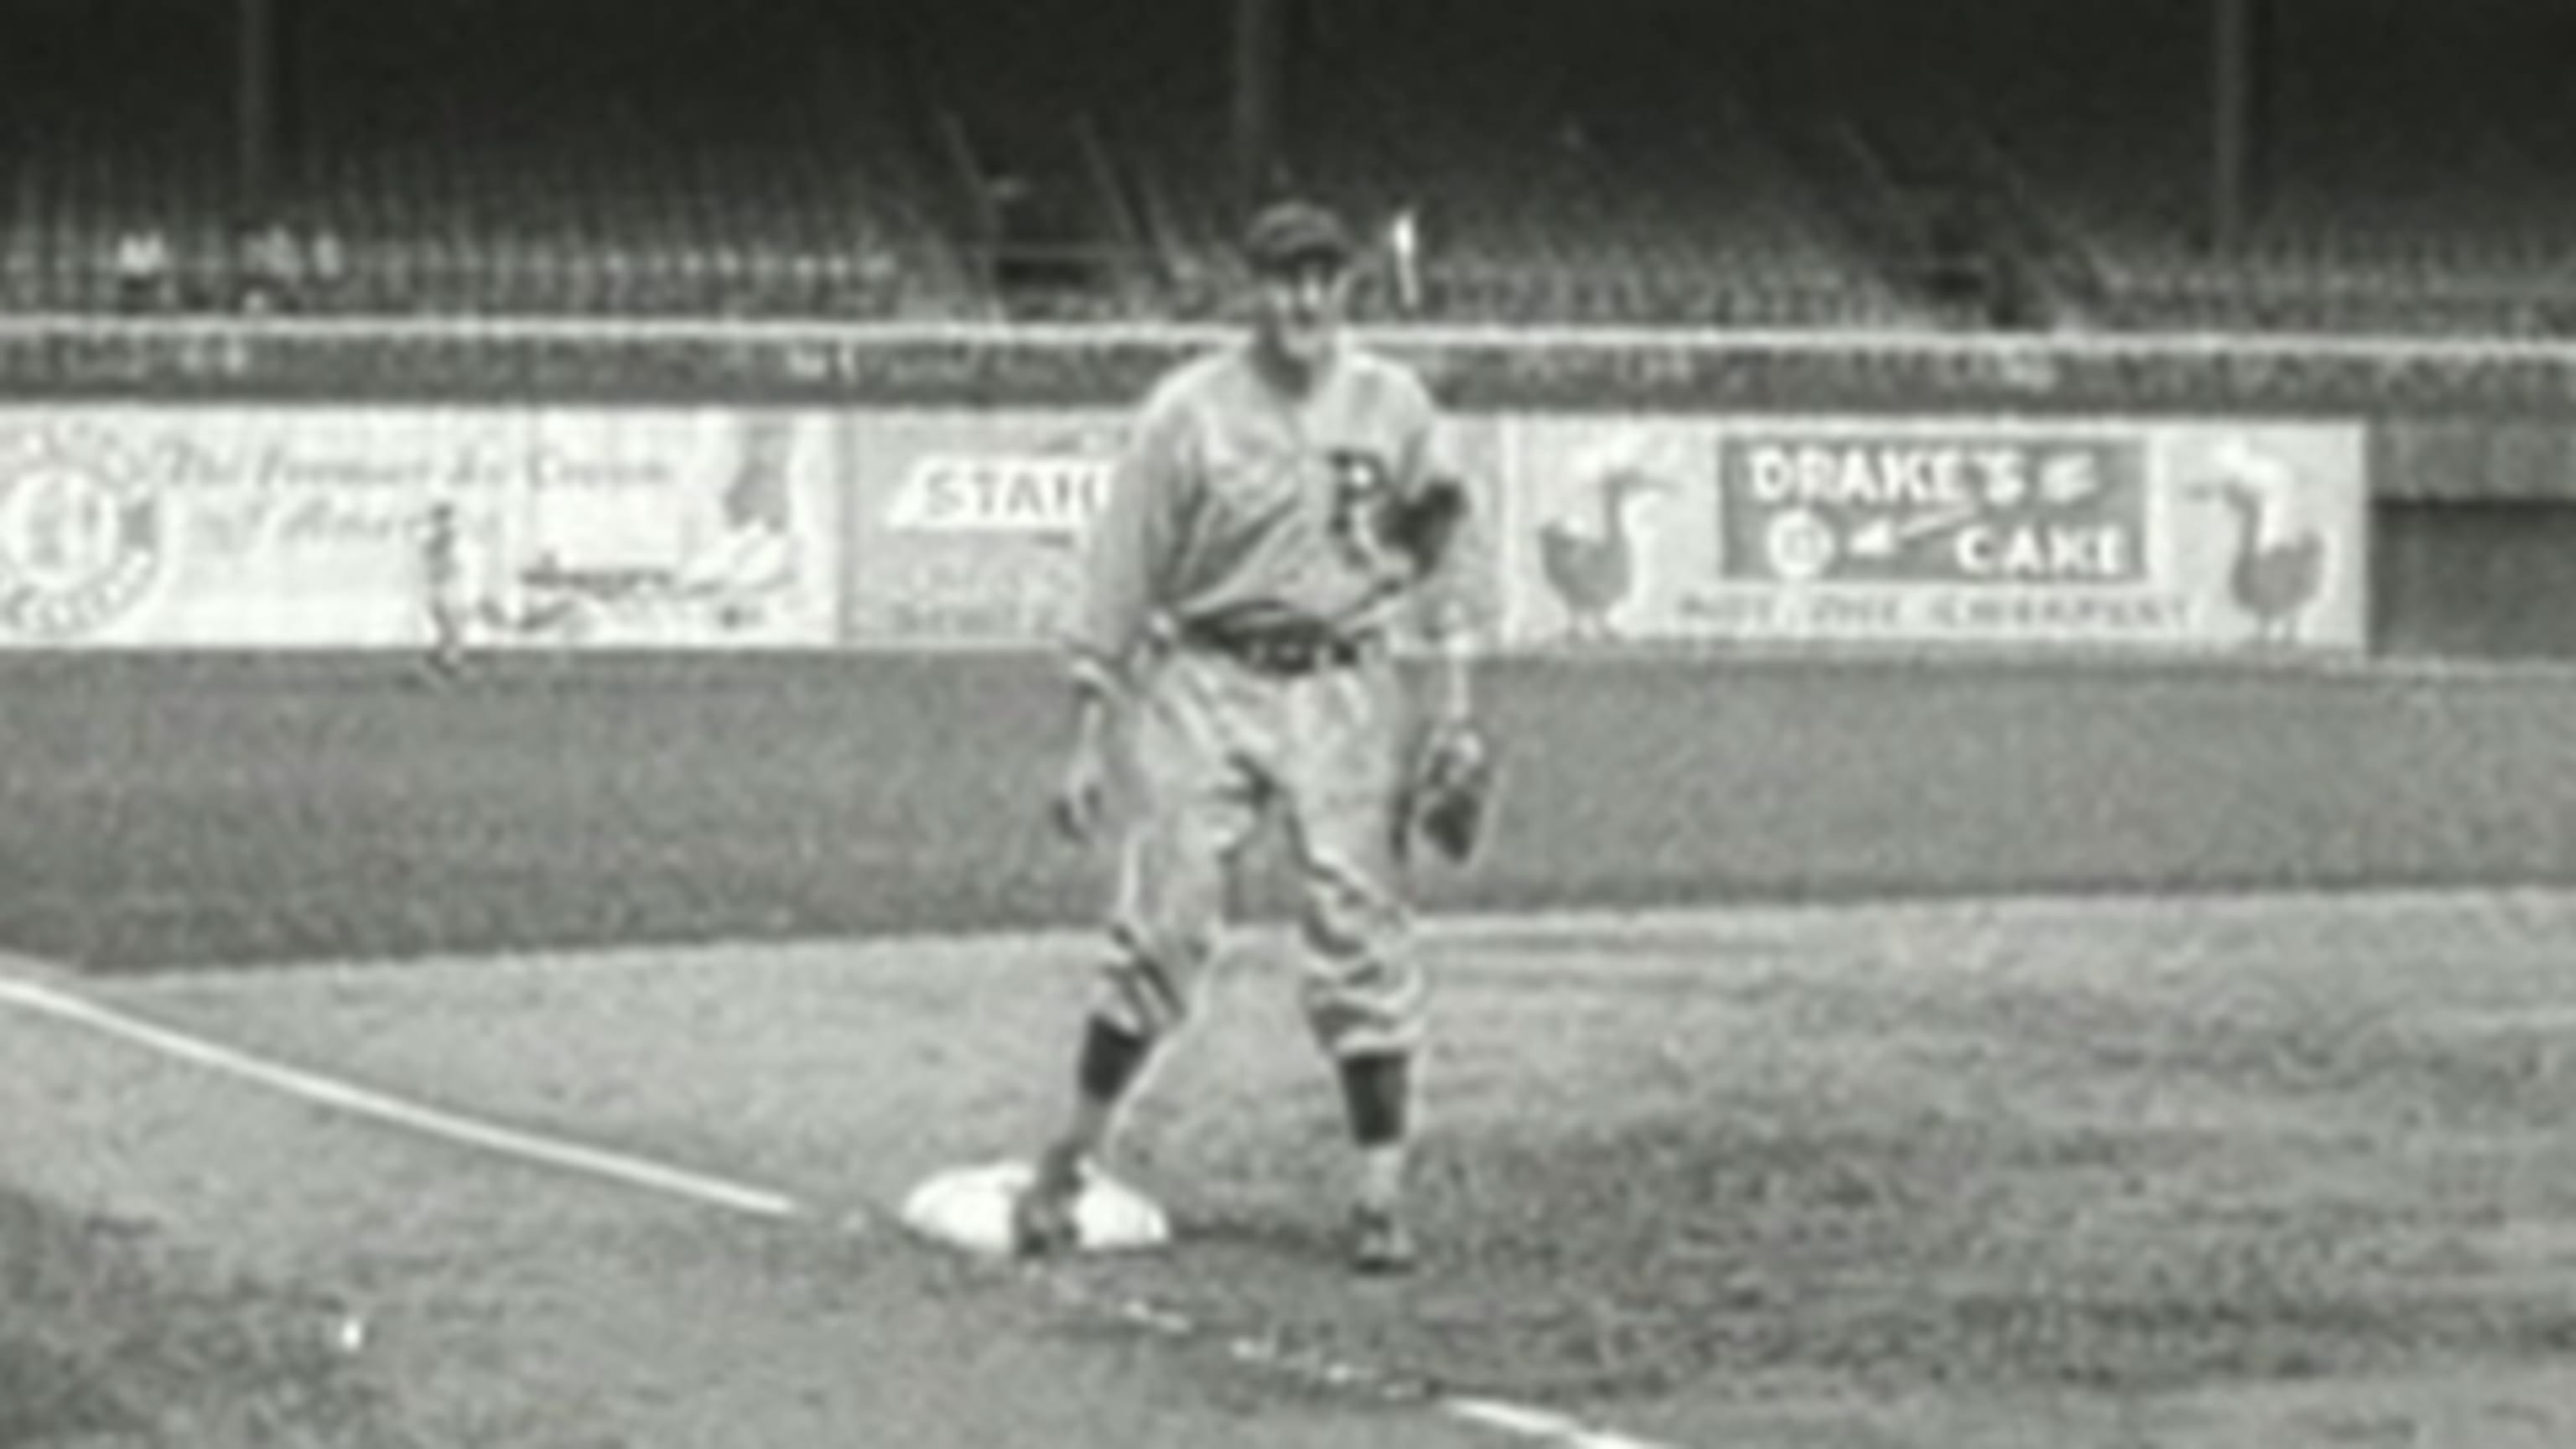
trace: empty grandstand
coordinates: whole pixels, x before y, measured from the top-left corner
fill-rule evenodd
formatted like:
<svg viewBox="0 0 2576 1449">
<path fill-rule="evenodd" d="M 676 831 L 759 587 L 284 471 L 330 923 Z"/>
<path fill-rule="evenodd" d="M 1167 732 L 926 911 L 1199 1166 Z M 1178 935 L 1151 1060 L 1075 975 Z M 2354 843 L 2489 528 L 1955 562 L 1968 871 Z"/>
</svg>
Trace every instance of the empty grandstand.
<svg viewBox="0 0 2576 1449">
<path fill-rule="evenodd" d="M 2576 149 L 2554 87 L 2576 20 L 2540 0 L 1817 0 L 1796 6 L 1644 0 L 1242 0 L 1220 3 L 780 0 L 737 8 L 687 0 L 390 0 L 361 9 L 306 0 L 20 0 L 0 22 L 0 119 L 8 133 L 0 292 L 13 309 L 912 319 L 1194 317 L 1220 304 L 1232 224 L 1255 195 L 1291 187 L 1334 197 L 1390 242 L 1362 300 L 1371 315 L 1438 322 L 1937 329 L 2289 329 L 2549 334 L 2576 324 L 2563 295 L 2576 207 L 2554 183 Z"/>
</svg>

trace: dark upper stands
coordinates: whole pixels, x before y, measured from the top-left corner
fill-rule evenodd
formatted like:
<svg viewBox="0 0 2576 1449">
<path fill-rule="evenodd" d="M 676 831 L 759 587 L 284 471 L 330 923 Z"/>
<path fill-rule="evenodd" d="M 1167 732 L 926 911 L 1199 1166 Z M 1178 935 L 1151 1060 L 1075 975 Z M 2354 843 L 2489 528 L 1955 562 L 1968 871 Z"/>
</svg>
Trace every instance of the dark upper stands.
<svg viewBox="0 0 2576 1449">
<path fill-rule="evenodd" d="M 182 305 L 234 305 L 247 274 L 271 273 L 266 302 L 368 312 L 695 314 L 732 312 L 828 316 L 950 315 L 973 300 L 921 202 L 929 191 L 895 125 L 883 60 L 825 6 L 784 0 L 743 7 L 647 0 L 401 0 L 364 6 L 288 5 L 279 161 L 269 203 L 246 216 L 234 205 L 232 39 L 220 4 L 174 0 L 38 0 L 0 20 L 0 87 L 13 140 L 2 284 L 16 306 L 106 307 L 130 290 Z M 118 250 L 158 235 L 169 251 L 166 287 L 120 284 Z"/>
<path fill-rule="evenodd" d="M 2128 18 L 2078 26 L 2015 25 L 2051 7 L 2009 0 L 1985 13 L 2007 31 L 1980 70 L 2011 82 L 1982 91 L 1983 106 L 1952 106 L 2022 172 L 2031 203 L 2097 270 L 2105 322 L 2126 326 L 2255 326 L 2292 329 L 2529 332 L 2555 329 L 2569 240 L 2576 239 L 2576 203 L 2556 181 L 2576 154 L 2556 77 L 2576 54 L 2576 11 L 2526 0 L 2287 0 L 2272 6 L 2274 85 L 2258 100 L 2260 189 L 2241 244 L 2230 253 L 2204 248 L 2211 150 L 2206 26 L 2200 6 L 2134 7 Z"/>
<path fill-rule="evenodd" d="M 945 306 L 941 248 L 913 203 L 921 188 L 890 136 L 879 80 L 806 6 L 658 5 L 637 0 L 445 0 L 439 5 L 375 4 L 317 41 L 330 57 L 288 175 L 288 217 L 350 238 L 354 306 L 650 314 L 712 310 L 874 316 Z"/>
<path fill-rule="evenodd" d="M 1291 7 L 1280 185 L 1331 196 L 1375 233 L 1409 213 L 1421 244 L 1415 269 L 1375 268 L 1363 309 L 1447 321 L 1815 326 L 2237 327 L 2548 332 L 2576 322 L 2559 304 L 2576 201 L 2552 184 L 2576 151 L 2555 78 L 2576 47 L 2576 8 L 2539 0 L 2271 0 L 2279 81 L 2264 101 L 2263 202 L 2236 249 L 2206 247 L 2210 25 L 2206 0 L 1514 0 L 1315 0 Z M 18 308 L 285 306 L 363 312 L 881 317 L 1201 315 L 1221 305 L 1232 221 L 1229 4 L 1156 0 L 769 0 L 737 7 L 692 0 L 276 0 L 283 24 L 279 167 L 259 210 L 235 205 L 230 15 L 224 0 L 16 0 L 0 23 L 1 299 Z"/>
</svg>

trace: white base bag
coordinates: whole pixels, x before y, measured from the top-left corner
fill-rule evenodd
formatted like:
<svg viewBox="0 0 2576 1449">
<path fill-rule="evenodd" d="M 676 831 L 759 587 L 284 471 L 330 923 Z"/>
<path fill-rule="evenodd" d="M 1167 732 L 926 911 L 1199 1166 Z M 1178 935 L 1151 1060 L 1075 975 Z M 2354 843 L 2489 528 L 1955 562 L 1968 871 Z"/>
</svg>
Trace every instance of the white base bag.
<svg viewBox="0 0 2576 1449">
<path fill-rule="evenodd" d="M 1015 1250 L 1012 1225 L 1014 1203 L 1035 1178 L 1032 1164 L 1016 1161 L 950 1169 L 933 1175 L 913 1190 L 902 1205 L 901 1220 L 908 1229 L 930 1240 L 974 1256 L 1007 1259 Z M 1076 1252 L 1101 1253 L 1148 1250 L 1162 1246 L 1170 1240 L 1169 1220 L 1161 1208 L 1138 1191 L 1096 1170 L 1090 1173 L 1075 1206 Z"/>
</svg>

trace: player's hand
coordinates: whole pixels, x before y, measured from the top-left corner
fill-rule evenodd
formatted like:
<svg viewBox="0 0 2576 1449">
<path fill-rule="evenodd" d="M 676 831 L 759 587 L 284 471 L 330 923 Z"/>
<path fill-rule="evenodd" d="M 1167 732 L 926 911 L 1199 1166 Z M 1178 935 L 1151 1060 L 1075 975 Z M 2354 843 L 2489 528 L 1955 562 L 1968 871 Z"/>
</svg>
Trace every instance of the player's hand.
<svg viewBox="0 0 2576 1449">
<path fill-rule="evenodd" d="M 1077 742 L 1070 752 L 1052 804 L 1052 815 L 1057 828 L 1069 839 L 1080 844 L 1092 839 L 1099 828 L 1106 810 L 1107 770 L 1103 752 L 1096 741 L 1085 739 Z"/>
<path fill-rule="evenodd" d="M 1475 855 L 1484 838 L 1496 783 L 1497 767 L 1494 752 L 1470 716 L 1460 712 L 1440 719 L 1419 743 L 1399 807 L 1399 849 L 1408 835 L 1417 833 L 1451 863 L 1464 864 Z"/>
</svg>

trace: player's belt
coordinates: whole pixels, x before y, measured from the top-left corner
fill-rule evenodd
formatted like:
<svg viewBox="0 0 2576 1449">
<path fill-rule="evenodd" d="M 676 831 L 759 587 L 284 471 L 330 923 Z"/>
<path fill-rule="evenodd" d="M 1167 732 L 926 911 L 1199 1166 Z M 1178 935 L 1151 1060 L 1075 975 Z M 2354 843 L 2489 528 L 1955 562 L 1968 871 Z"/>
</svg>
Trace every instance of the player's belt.
<svg viewBox="0 0 2576 1449">
<path fill-rule="evenodd" d="M 1354 667 L 1370 656 L 1375 644 L 1373 636 L 1357 636 L 1318 626 L 1270 625 L 1256 626 L 1201 622 L 1184 625 L 1179 634 L 1185 645 L 1223 653 L 1259 672 L 1285 676 L 1307 675 L 1327 669 Z"/>
</svg>

